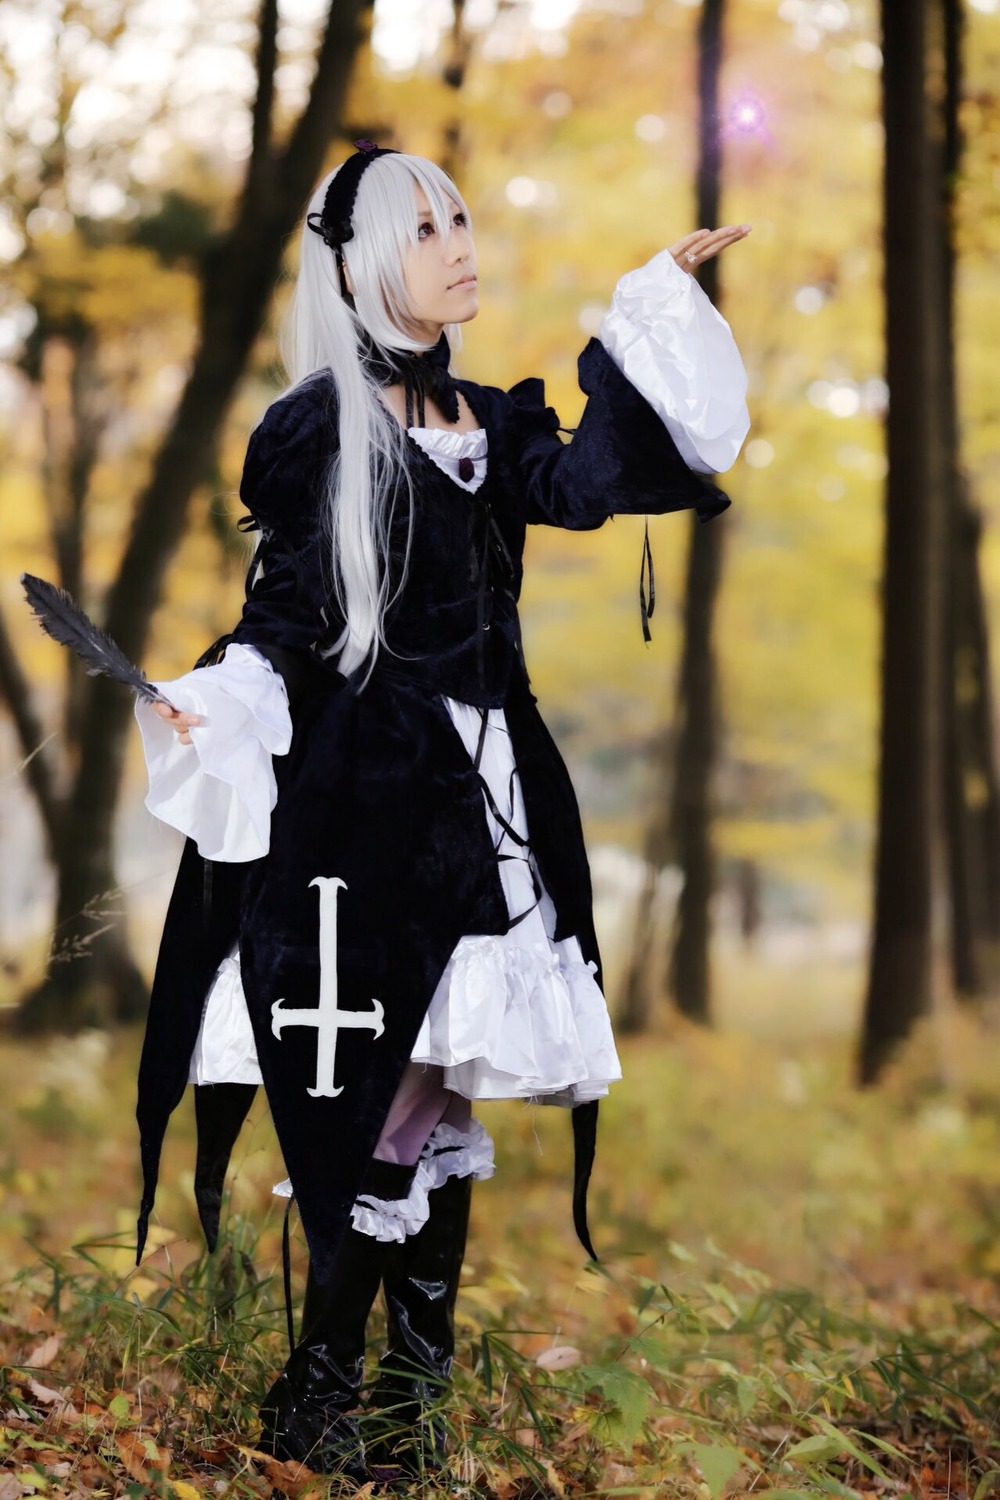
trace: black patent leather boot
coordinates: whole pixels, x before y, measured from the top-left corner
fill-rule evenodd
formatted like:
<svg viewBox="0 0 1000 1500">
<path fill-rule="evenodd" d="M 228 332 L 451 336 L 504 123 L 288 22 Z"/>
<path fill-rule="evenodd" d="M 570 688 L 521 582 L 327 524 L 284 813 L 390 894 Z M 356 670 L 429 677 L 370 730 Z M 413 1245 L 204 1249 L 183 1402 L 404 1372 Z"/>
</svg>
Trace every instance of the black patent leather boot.
<svg viewBox="0 0 1000 1500">
<path fill-rule="evenodd" d="M 371 1462 L 376 1472 L 385 1468 L 410 1476 L 440 1469 L 446 1455 L 444 1422 L 431 1411 L 448 1388 L 454 1353 L 454 1309 L 466 1244 L 473 1178 L 452 1177 L 429 1194 L 430 1216 L 421 1230 L 400 1245 L 391 1245 L 382 1270 L 387 1314 L 387 1345 L 371 1400 L 372 1417 L 378 1411 L 380 1429 L 370 1444 Z"/>
<path fill-rule="evenodd" d="M 359 1405 L 364 1369 L 367 1318 L 379 1290 L 387 1250 L 393 1248 L 349 1227 L 345 1233 L 328 1282 L 319 1283 L 309 1268 L 300 1341 L 262 1402 L 260 1449 L 284 1461 L 300 1461 L 317 1473 L 344 1475 L 361 1486 L 370 1478 L 355 1410 Z M 366 1180 L 366 1190 L 384 1198 L 405 1197 L 414 1169 L 375 1162 Z"/>
</svg>

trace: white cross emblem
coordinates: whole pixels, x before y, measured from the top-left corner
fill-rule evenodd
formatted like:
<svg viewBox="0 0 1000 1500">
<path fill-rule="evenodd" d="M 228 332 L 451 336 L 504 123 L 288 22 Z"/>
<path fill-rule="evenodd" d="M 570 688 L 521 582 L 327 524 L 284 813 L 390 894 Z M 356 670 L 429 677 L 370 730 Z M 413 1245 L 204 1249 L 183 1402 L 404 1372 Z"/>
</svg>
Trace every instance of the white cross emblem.
<svg viewBox="0 0 1000 1500">
<path fill-rule="evenodd" d="M 283 1009 L 284 999 L 276 1000 L 272 1005 L 272 1032 L 280 1040 L 282 1028 L 287 1025 L 307 1025 L 317 1028 L 317 1063 L 316 1086 L 306 1090 L 311 1097 L 337 1097 L 344 1089 L 335 1085 L 336 1041 L 340 1028 L 369 1028 L 378 1039 L 384 1032 L 384 1009 L 380 1001 L 373 999 L 371 1012 L 346 1011 L 338 1008 L 337 943 L 337 892 L 347 884 L 339 877 L 316 877 L 309 884 L 319 888 L 320 914 L 320 934 L 319 938 L 320 970 L 319 1002 L 318 1007 Z"/>
</svg>

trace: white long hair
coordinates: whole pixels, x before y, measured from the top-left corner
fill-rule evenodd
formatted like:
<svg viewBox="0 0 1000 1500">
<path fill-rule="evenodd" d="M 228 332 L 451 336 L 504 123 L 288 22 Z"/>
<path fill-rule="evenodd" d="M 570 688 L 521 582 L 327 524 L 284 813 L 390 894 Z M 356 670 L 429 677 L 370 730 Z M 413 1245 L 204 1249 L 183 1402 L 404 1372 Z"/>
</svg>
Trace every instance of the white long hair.
<svg viewBox="0 0 1000 1500">
<path fill-rule="evenodd" d="M 412 525 L 412 494 L 404 430 L 384 403 L 361 358 L 364 331 L 383 349 L 414 352 L 428 347 L 413 335 L 415 316 L 405 285 L 404 257 L 417 240 L 416 185 L 426 194 L 437 234 L 448 236 L 453 212 L 449 198 L 465 211 L 463 200 L 446 172 L 426 159 L 401 153 L 376 158 L 361 176 L 352 218 L 354 237 L 342 247 L 356 310 L 343 299 L 335 253 L 304 222 L 301 235 L 299 275 L 282 334 L 282 354 L 292 388 L 318 371 L 330 371 L 336 388 L 339 443 L 326 480 L 326 521 L 331 550 L 331 584 L 347 626 L 335 644 L 341 670 L 346 676 L 366 665 L 368 677 L 384 640 L 384 617 L 395 596 L 389 574 L 389 536 L 396 496 L 405 496 L 408 509 L 406 556 L 396 593 L 405 579 Z M 320 213 L 333 175 L 321 180 L 308 205 L 308 212 Z M 459 344 L 458 328 L 450 324 L 447 330 L 452 350 Z"/>
</svg>

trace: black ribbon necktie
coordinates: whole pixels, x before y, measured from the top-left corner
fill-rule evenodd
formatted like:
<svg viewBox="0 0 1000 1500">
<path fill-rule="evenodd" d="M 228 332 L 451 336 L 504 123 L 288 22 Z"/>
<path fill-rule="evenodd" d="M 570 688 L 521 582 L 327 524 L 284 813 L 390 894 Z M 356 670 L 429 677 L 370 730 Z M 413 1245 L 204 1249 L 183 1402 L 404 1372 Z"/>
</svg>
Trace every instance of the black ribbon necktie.
<svg viewBox="0 0 1000 1500">
<path fill-rule="evenodd" d="M 477 550 L 474 534 L 471 547 L 470 580 L 477 583 L 477 613 L 476 636 L 477 668 L 480 687 L 485 686 L 485 634 L 490 628 L 490 621 L 487 617 L 487 598 L 493 591 L 495 575 L 504 581 L 506 595 L 511 596 L 509 585 L 515 573 L 512 558 L 488 500 L 477 492 L 474 498 L 481 508 L 484 522 L 481 555 Z"/>
<path fill-rule="evenodd" d="M 438 343 L 430 349 L 417 353 L 382 348 L 369 338 L 362 354 L 371 376 L 383 387 L 403 383 L 406 402 L 406 427 L 426 425 L 425 403 L 428 398 L 436 405 L 448 422 L 457 423 L 459 419 L 458 391 L 456 383 L 449 370 L 450 350 L 446 335 L 442 333 Z"/>
</svg>

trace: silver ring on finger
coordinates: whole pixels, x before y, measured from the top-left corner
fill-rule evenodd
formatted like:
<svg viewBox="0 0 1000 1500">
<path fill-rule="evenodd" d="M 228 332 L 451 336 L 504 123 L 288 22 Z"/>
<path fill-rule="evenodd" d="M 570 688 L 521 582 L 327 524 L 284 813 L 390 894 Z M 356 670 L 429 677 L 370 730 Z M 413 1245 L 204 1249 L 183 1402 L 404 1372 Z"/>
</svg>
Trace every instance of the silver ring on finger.
<svg viewBox="0 0 1000 1500">
<path fill-rule="evenodd" d="M 685 253 L 685 257 L 688 263 L 693 265 L 693 264 L 697 263 L 698 255 L 693 252 L 689 251 Z"/>
</svg>

